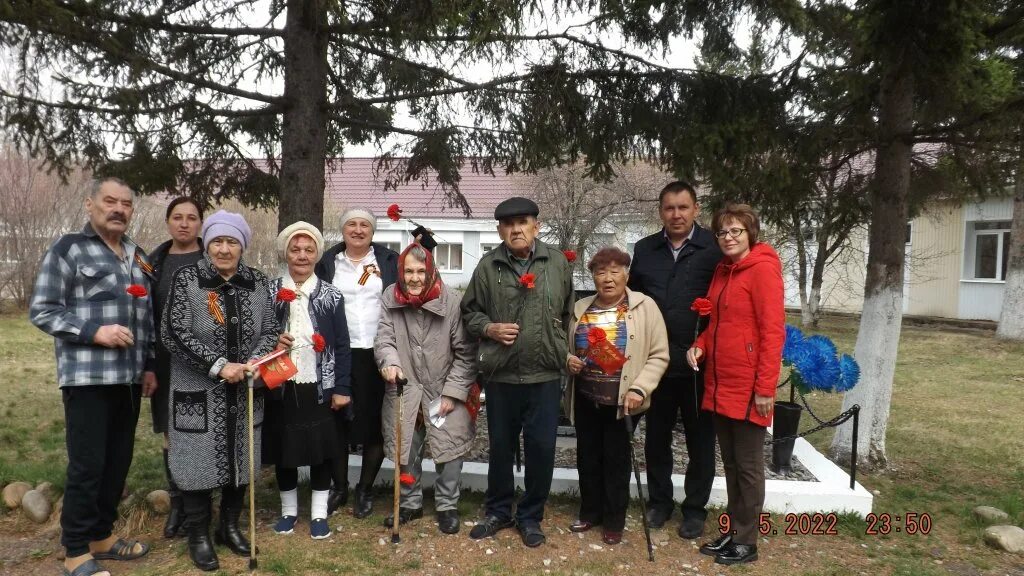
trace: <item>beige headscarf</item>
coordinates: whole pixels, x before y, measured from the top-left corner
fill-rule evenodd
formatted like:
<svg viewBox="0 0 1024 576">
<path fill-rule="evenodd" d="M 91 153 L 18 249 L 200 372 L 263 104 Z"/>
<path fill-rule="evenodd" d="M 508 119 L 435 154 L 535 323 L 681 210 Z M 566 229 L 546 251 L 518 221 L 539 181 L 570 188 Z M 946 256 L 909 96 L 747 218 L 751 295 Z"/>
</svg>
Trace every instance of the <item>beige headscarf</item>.
<svg viewBox="0 0 1024 576">
<path fill-rule="evenodd" d="M 286 259 L 289 243 L 295 237 L 301 235 L 306 235 L 313 239 L 316 245 L 317 253 L 317 262 L 323 256 L 325 243 L 322 233 L 312 224 L 302 221 L 298 221 L 288 226 L 280 232 L 275 243 L 282 261 Z"/>
</svg>

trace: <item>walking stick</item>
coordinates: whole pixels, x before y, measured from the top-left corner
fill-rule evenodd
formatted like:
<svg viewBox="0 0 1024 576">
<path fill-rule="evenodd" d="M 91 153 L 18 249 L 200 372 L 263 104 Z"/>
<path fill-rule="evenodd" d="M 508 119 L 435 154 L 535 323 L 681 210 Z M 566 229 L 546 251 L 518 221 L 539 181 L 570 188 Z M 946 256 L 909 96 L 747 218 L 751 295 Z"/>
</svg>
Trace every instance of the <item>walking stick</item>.
<svg viewBox="0 0 1024 576">
<path fill-rule="evenodd" d="M 255 511 L 255 468 L 254 459 L 255 455 L 254 444 L 254 426 L 253 422 L 254 414 L 254 373 L 247 373 L 248 392 L 248 430 L 249 452 L 249 506 L 250 552 L 249 567 L 250 571 L 256 571 L 258 562 L 256 558 L 257 546 L 256 548 Z"/>
<path fill-rule="evenodd" d="M 391 543 L 400 543 L 399 527 L 400 507 L 400 491 L 401 487 L 400 476 L 400 467 L 402 444 L 402 425 L 404 421 L 404 401 L 403 394 L 407 379 L 397 376 L 396 383 L 397 400 L 399 405 L 396 415 L 395 429 L 396 433 L 393 499 L 393 517 Z"/>
<path fill-rule="evenodd" d="M 646 516 L 646 507 L 644 499 L 639 469 L 635 454 L 633 440 L 633 426 L 631 417 L 623 406 L 624 416 L 624 421 L 629 444 L 629 450 L 641 508 L 641 518 L 647 545 L 649 561 L 654 562 L 654 550 L 649 527 Z"/>
</svg>

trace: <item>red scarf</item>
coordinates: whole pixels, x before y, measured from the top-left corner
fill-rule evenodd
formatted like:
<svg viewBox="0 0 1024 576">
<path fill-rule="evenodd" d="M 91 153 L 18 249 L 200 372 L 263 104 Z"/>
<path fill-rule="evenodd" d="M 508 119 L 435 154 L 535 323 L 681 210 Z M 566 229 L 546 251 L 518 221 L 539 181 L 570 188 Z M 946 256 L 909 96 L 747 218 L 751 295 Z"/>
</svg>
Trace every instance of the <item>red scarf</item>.
<svg viewBox="0 0 1024 576">
<path fill-rule="evenodd" d="M 430 301 L 439 297 L 442 290 L 442 281 L 440 275 L 435 268 L 431 252 L 417 243 L 412 243 L 401 253 L 398 264 L 398 280 L 395 284 L 395 296 L 398 303 L 417 308 Z M 430 286 L 418 295 L 409 294 L 404 279 L 404 266 L 406 258 L 413 247 L 421 247 L 426 255 L 425 265 L 426 269 L 426 280 L 425 285 Z"/>
</svg>

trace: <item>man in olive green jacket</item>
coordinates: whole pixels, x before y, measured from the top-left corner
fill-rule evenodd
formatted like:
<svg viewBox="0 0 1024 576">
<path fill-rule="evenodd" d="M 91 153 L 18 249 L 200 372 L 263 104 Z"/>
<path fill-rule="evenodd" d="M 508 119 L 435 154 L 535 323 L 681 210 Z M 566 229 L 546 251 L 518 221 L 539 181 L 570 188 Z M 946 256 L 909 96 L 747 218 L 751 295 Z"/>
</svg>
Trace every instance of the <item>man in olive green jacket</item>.
<svg viewBox="0 0 1024 576">
<path fill-rule="evenodd" d="M 480 339 L 478 362 L 482 384 L 486 393 L 489 442 L 489 461 L 486 515 L 470 532 L 470 538 L 478 539 L 494 535 L 497 531 L 517 525 L 525 545 L 535 547 L 546 541 L 540 526 L 553 475 L 555 441 L 560 408 L 561 383 L 569 352 L 567 330 L 574 301 L 571 269 L 563 252 L 536 239 L 539 230 L 537 205 L 528 199 L 515 197 L 500 203 L 494 212 L 502 244 L 480 259 L 462 301 L 462 314 L 470 337 Z M 521 429 L 524 437 L 525 461 L 525 490 L 516 507 L 514 520 L 512 510 L 515 489 L 512 467 Z"/>
</svg>

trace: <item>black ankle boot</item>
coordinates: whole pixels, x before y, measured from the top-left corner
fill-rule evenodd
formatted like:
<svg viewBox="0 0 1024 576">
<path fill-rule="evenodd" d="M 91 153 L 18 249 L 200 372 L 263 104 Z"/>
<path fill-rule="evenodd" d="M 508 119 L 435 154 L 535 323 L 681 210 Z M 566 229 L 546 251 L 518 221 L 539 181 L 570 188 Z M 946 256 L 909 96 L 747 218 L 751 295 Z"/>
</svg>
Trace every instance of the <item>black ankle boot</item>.
<svg viewBox="0 0 1024 576">
<path fill-rule="evenodd" d="M 366 517 L 372 514 L 373 506 L 372 487 L 365 487 L 361 484 L 357 484 L 354 493 L 355 500 L 353 508 L 353 514 L 356 518 L 361 519 Z"/>
<path fill-rule="evenodd" d="M 215 542 L 219 545 L 225 545 L 236 554 L 242 556 L 249 556 L 251 551 L 249 542 L 239 528 L 239 520 L 241 512 L 241 501 L 245 491 L 245 486 L 239 487 L 225 487 L 222 492 L 222 499 L 218 525 L 214 538 Z"/>
<path fill-rule="evenodd" d="M 185 525 L 188 536 L 188 550 L 190 558 L 196 567 L 204 571 L 214 571 L 219 569 L 219 562 L 209 534 L 210 527 L 209 492 L 200 492 L 198 493 L 188 493 L 185 497 L 185 504 L 186 516 Z"/>
<path fill-rule="evenodd" d="M 329 493 L 327 515 L 329 516 L 334 514 L 334 512 L 346 505 L 348 500 L 348 485 L 344 484 L 340 488 L 332 488 Z"/>
<path fill-rule="evenodd" d="M 168 493 L 170 497 L 170 507 L 162 535 L 166 538 L 174 538 L 182 534 L 182 530 L 185 518 L 183 501 L 181 493 L 173 479 L 170 472 L 168 458 L 168 450 L 164 449 L 163 454 L 165 469 L 165 474 L 168 481 Z"/>
</svg>

